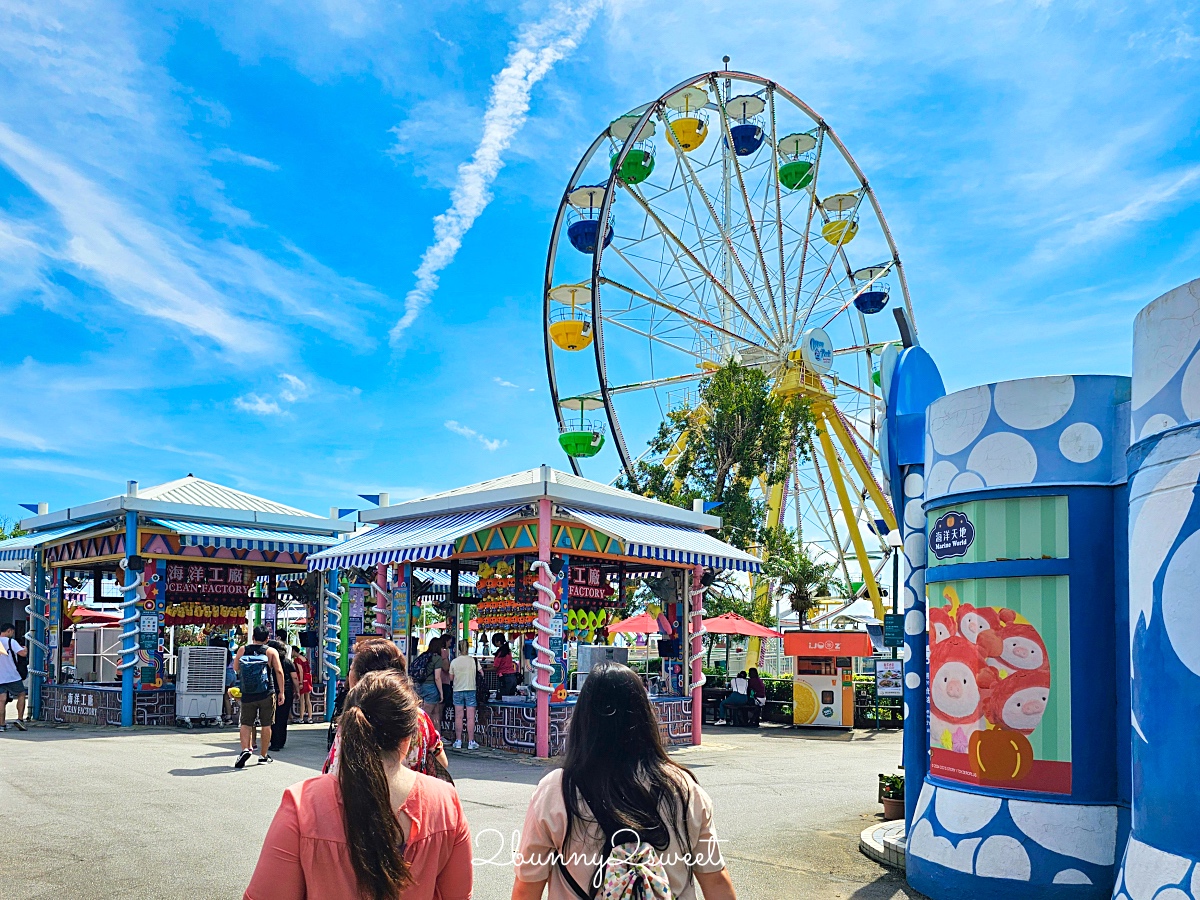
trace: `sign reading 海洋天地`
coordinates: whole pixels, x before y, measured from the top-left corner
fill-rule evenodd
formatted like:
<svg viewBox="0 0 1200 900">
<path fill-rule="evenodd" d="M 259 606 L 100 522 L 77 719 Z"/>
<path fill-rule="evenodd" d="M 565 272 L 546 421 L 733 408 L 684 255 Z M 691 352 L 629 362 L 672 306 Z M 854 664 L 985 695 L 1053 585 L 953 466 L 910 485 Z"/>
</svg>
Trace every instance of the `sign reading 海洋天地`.
<svg viewBox="0 0 1200 900">
<path fill-rule="evenodd" d="M 955 510 L 944 513 L 934 523 L 929 533 L 929 548 L 936 558 L 941 559 L 952 557 L 964 556 L 975 539 L 975 528 L 966 515 L 960 511 Z"/>
</svg>

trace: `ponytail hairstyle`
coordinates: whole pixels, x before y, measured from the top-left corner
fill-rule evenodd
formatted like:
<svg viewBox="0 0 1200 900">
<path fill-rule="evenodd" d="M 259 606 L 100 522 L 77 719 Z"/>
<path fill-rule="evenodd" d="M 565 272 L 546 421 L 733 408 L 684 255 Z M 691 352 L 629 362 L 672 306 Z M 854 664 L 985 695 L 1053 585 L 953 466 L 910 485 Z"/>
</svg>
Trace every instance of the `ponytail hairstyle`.
<svg viewBox="0 0 1200 900">
<path fill-rule="evenodd" d="M 384 755 L 395 753 L 404 741 L 416 737 L 421 707 L 408 678 L 397 670 L 367 672 L 348 693 L 339 726 L 341 741 L 338 776 L 343 802 L 344 823 L 353 867 L 358 882 L 360 895 L 368 900 L 397 900 L 413 880 L 404 856 L 404 836 L 390 797 L 389 783 L 384 766 Z"/>
</svg>

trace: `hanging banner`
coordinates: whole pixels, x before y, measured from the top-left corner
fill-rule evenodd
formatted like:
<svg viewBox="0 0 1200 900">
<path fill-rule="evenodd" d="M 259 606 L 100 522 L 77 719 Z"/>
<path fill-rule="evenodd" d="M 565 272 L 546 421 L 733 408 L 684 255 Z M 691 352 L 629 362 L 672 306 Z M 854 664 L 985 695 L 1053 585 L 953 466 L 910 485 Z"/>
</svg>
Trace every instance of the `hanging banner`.
<svg viewBox="0 0 1200 900">
<path fill-rule="evenodd" d="M 249 591 L 252 580 L 244 567 L 210 563 L 170 563 L 166 566 L 166 603 L 181 603 L 200 600 L 216 601 L 226 605 L 237 604 L 249 605 Z"/>
</svg>

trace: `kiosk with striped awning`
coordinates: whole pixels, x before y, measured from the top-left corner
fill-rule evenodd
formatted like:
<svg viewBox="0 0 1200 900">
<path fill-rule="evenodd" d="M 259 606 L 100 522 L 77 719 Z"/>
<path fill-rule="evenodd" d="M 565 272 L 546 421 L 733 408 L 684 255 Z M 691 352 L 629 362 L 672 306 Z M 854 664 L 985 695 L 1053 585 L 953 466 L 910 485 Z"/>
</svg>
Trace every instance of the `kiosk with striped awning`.
<svg viewBox="0 0 1200 900">
<path fill-rule="evenodd" d="M 433 612 L 451 638 L 469 637 L 460 605 L 474 604 L 480 632 L 517 645 L 513 655 L 525 655 L 533 672 L 527 694 L 502 693 L 481 714 L 475 739 L 486 746 L 546 756 L 562 751 L 574 702 L 573 682 L 568 679 L 568 643 L 603 642 L 610 615 L 614 623 L 631 579 L 652 579 L 662 592 L 660 669 L 650 690 L 668 743 L 688 744 L 700 742 L 701 635 L 706 573 L 721 569 L 751 574 L 760 570 L 760 560 L 710 534 L 722 524 L 716 516 L 677 507 L 544 466 L 394 505 L 383 505 L 359 513 L 360 533 L 308 557 L 309 570 L 325 574 L 324 666 L 343 675 L 348 628 L 358 627 L 347 612 L 367 594 L 374 602 L 375 634 L 393 639 L 411 661 L 420 650 L 422 599 L 437 581 L 450 583 L 447 599 Z M 474 596 L 463 585 L 468 579 L 474 582 Z"/>
</svg>

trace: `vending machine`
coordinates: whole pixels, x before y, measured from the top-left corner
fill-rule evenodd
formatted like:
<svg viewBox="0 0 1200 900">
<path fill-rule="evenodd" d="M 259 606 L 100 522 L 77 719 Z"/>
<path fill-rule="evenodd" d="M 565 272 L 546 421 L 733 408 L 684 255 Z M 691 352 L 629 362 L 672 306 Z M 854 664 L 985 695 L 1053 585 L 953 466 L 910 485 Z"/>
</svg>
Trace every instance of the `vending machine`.
<svg viewBox="0 0 1200 900">
<path fill-rule="evenodd" d="M 853 656 L 872 656 L 873 650 L 869 636 L 864 632 L 836 632 L 799 631 L 784 633 L 784 652 L 793 658 L 793 723 L 799 726 L 841 728 L 853 727 L 854 715 Z"/>
</svg>

